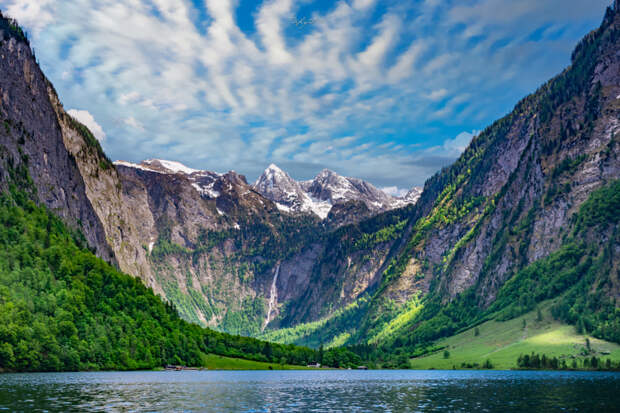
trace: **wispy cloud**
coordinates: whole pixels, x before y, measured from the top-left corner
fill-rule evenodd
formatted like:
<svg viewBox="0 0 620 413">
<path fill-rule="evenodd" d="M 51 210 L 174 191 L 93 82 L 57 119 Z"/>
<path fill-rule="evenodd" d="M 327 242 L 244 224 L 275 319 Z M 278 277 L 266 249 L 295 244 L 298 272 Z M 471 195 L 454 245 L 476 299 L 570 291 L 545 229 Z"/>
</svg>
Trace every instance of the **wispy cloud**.
<svg viewBox="0 0 620 413">
<path fill-rule="evenodd" d="M 84 110 L 68 109 L 67 113 L 87 127 L 92 133 L 100 142 L 105 140 L 106 135 L 101 126 L 97 123 L 92 115 L 88 111 Z"/>
<path fill-rule="evenodd" d="M 67 106 L 80 108 L 93 116 L 106 132 L 104 147 L 111 157 L 137 161 L 147 157 L 169 157 L 195 167 L 222 171 L 235 168 L 252 179 L 271 161 L 285 166 L 295 178 L 308 178 L 323 167 L 371 180 L 375 185 L 402 188 L 418 185 L 441 166 L 455 158 L 472 136 L 459 133 L 479 129 L 509 110 L 517 100 L 566 65 L 574 42 L 598 23 L 608 0 L 503 1 L 499 0 L 384 2 L 370 0 L 340 1 L 326 8 L 310 2 L 297 3 L 290 0 L 267 0 L 256 7 L 232 0 L 207 0 L 203 3 L 186 0 L 0 0 L 0 8 L 19 19 L 31 33 L 39 60 Z M 302 12 L 313 22 L 300 29 L 291 21 Z M 241 24 L 239 18 L 253 22 L 250 29 Z"/>
</svg>

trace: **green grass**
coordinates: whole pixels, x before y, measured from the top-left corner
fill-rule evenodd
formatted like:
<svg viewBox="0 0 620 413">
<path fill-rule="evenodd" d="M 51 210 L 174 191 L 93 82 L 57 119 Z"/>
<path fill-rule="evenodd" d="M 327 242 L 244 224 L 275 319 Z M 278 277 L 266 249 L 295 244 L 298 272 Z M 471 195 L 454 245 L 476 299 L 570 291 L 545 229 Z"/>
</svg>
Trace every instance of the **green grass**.
<svg viewBox="0 0 620 413">
<path fill-rule="evenodd" d="M 517 359 L 521 354 L 539 353 L 565 360 L 570 365 L 573 356 L 579 359 L 583 359 L 581 352 L 586 346 L 586 336 L 576 333 L 575 327 L 557 321 L 552 318 L 549 309 L 551 301 L 540 304 L 542 320 L 537 322 L 537 311 L 532 311 L 514 319 L 506 321 L 488 321 L 478 326 L 479 333 L 476 337 L 474 328 L 438 341 L 436 344 L 445 348 L 450 354 L 449 358 L 444 358 L 444 350 L 425 356 L 411 359 L 411 367 L 415 369 L 445 369 L 460 368 L 462 363 L 482 365 L 488 358 L 495 369 L 516 369 Z M 593 352 L 588 357 L 596 356 L 605 360 L 609 358 L 613 361 L 620 361 L 620 345 L 590 337 L 589 338 Z M 524 318 L 526 322 L 525 330 L 523 326 Z"/>
<path fill-rule="evenodd" d="M 289 370 L 310 369 L 305 366 L 297 366 L 293 365 L 262 362 L 236 358 L 221 356 L 213 354 L 202 355 L 203 367 L 209 369 L 232 370 Z"/>
</svg>

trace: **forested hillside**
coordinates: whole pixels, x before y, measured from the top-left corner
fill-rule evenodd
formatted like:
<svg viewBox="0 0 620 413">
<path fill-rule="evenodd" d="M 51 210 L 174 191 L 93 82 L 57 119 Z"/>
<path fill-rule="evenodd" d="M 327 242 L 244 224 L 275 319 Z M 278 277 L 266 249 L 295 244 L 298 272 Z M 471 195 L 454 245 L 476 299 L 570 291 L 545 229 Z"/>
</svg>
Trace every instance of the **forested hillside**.
<svg viewBox="0 0 620 413">
<path fill-rule="evenodd" d="M 386 271 L 383 283 L 361 325 L 352 336 L 351 342 L 362 342 L 384 333 L 382 344 L 386 349 L 402 348 L 412 353 L 433 341 L 488 318 L 509 319 L 530 311 L 541 300 L 558 297 L 552 313 L 558 318 L 576 324 L 582 331 L 613 341 L 619 341 L 618 221 L 620 216 L 618 202 L 620 163 L 618 158 L 620 75 L 620 10 L 609 7 L 600 28 L 587 35 L 575 48 L 570 67 L 517 104 L 513 112 L 489 127 L 476 137 L 458 161 L 429 180 L 425 186 L 407 245 Z M 399 297 L 409 297 L 399 305 Z"/>
<path fill-rule="evenodd" d="M 208 353 L 273 363 L 303 365 L 320 360 L 331 366 L 357 365 L 360 358 L 345 350 L 335 349 L 323 354 L 309 348 L 268 343 L 254 339 L 217 332 L 182 320 L 172 305 L 165 303 L 138 279 L 121 273 L 88 250 L 82 233 L 68 230 L 61 221 L 46 209 L 35 204 L 26 193 L 13 185 L 0 196 L 0 370 L 39 371 L 119 369 L 148 369 L 170 364 L 194 366 L 204 366 Z"/>
<path fill-rule="evenodd" d="M 40 70 L 26 38 L 14 21 L 0 17 L 1 42 L 0 88 L 10 91 L 0 102 L 4 128 L 0 128 L 1 256 L 0 368 L 12 370 L 105 369 L 149 368 L 167 363 L 201 365 L 208 353 L 282 363 L 301 363 L 324 360 L 333 365 L 354 365 L 361 357 L 396 367 L 409 357 L 431 352 L 441 339 L 490 320 L 506 321 L 535 310 L 540 302 L 551 300 L 550 315 L 596 337 L 620 343 L 618 234 L 620 161 L 617 156 L 620 134 L 620 9 L 618 1 L 606 11 L 601 27 L 591 32 L 575 47 L 570 66 L 517 104 L 513 111 L 478 134 L 457 161 L 427 180 L 418 203 L 336 228 L 310 214 L 288 214 L 252 188 L 240 174 L 162 170 L 172 162 L 152 160 L 146 165 L 112 164 L 88 129 L 66 114 L 54 90 Z M 287 343 L 333 347 L 328 353 L 218 333 L 181 320 L 172 305 L 164 303 L 156 294 L 170 300 L 185 319 L 236 333 L 252 335 Z M 360 206 L 344 203 L 336 207 L 349 216 Z M 337 347 L 346 344 L 360 356 Z"/>
<path fill-rule="evenodd" d="M 419 201 L 403 218 L 406 222 L 382 274 L 380 284 L 364 298 L 319 322 L 304 324 L 263 336 L 287 342 L 314 344 L 318 342 L 355 345 L 361 354 L 420 354 L 432 348 L 432 342 L 490 318 L 506 320 L 531 310 L 542 300 L 556 298 L 552 313 L 559 319 L 575 324 L 579 330 L 609 340 L 618 341 L 619 300 L 618 262 L 618 199 L 620 115 L 620 10 L 618 2 L 607 10 L 601 26 L 586 36 L 575 48 L 570 66 L 516 105 L 511 113 L 489 126 L 476 137 L 457 161 L 428 180 Z"/>
</svg>

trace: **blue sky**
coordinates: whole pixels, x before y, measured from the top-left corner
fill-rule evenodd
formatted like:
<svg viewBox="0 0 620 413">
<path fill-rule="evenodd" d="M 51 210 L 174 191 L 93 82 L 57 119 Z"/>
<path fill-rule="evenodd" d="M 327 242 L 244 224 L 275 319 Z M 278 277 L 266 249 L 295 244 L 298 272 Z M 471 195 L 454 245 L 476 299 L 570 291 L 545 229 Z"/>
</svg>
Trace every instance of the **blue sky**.
<svg viewBox="0 0 620 413">
<path fill-rule="evenodd" d="M 272 161 L 298 179 L 309 179 L 325 167 L 396 190 L 420 184 L 437 170 L 454 160 L 476 132 L 511 110 L 516 102 L 569 64 L 570 52 L 579 39 L 598 25 L 610 0 L 439 0 L 401 1 L 350 0 L 346 1 L 143 0 L 0 0 L 0 9 L 19 20 L 28 31 L 41 66 L 55 86 L 66 109 L 93 129 L 111 158 L 138 162 L 151 157 L 178 160 L 192 167 L 222 172 L 233 169 L 253 180 Z"/>
</svg>

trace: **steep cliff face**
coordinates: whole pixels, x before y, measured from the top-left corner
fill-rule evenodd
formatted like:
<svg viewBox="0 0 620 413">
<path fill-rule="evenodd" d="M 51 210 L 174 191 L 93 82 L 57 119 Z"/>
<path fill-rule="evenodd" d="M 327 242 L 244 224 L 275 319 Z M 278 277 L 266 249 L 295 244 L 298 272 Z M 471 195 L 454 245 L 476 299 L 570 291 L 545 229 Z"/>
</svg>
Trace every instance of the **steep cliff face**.
<svg viewBox="0 0 620 413">
<path fill-rule="evenodd" d="M 155 283 L 166 298 L 173 302 L 185 318 L 203 324 L 226 328 L 226 317 L 241 311 L 246 306 L 258 307 L 251 323 L 254 328 L 263 311 L 255 289 L 260 287 L 254 276 L 254 266 L 252 260 L 243 263 L 249 268 L 244 268 L 235 254 L 244 242 L 233 238 L 241 236 L 241 228 L 249 222 L 267 222 L 278 215 L 277 207 L 250 189 L 243 177 L 231 172 L 223 175 L 188 169 L 181 164 L 158 160 L 150 160 L 138 165 L 117 161 L 116 167 L 121 180 L 122 202 L 137 230 L 140 248 L 146 256 L 148 266 L 154 275 Z M 236 323 L 237 332 L 248 332 L 241 328 L 241 323 Z"/>
<path fill-rule="evenodd" d="M 620 127 L 620 46 L 618 33 L 619 15 L 618 11 L 608 16 L 601 29 L 587 36 L 575 50 L 571 67 L 545 85 L 534 95 L 523 100 L 511 115 L 489 128 L 464 155 L 463 160 L 473 160 L 472 151 L 478 146 L 486 146 L 480 162 L 472 162 L 467 170 L 459 170 L 456 178 L 463 177 L 456 198 L 463 201 L 479 198 L 483 201 L 456 224 L 439 230 L 430 236 L 424 254 L 434 266 L 442 265 L 445 273 L 440 287 L 451 297 L 476 284 L 483 304 L 493 301 L 498 288 L 521 267 L 546 256 L 560 245 L 559 233 L 593 190 L 620 176 L 617 146 Z M 450 249 L 436 246 L 441 244 L 433 240 L 445 238 Z M 511 233 L 510 222 L 523 230 Z"/>
<path fill-rule="evenodd" d="M 123 272 L 139 277 L 158 294 L 162 294 L 163 290 L 154 278 L 144 250 L 141 246 L 147 239 L 142 231 L 142 211 L 129 210 L 124 203 L 121 180 L 114 166 L 96 143 L 96 139 L 89 130 L 66 113 L 52 86 L 48 83 L 48 95 L 58 122 L 65 147 L 74 158 L 80 174 L 84 182 L 86 195 L 99 221 L 102 225 L 105 237 L 105 241 L 112 251 L 116 263 Z"/>
<path fill-rule="evenodd" d="M 411 234 L 402 250 L 386 271 L 383 283 L 356 338 L 363 341 L 368 334 L 388 328 L 411 301 L 424 294 L 434 304 L 400 326 L 400 334 L 415 341 L 414 326 L 439 314 L 442 307 L 467 294 L 471 314 L 482 311 L 496 301 L 498 293 L 508 281 L 529 265 L 545 258 L 562 246 L 574 216 L 586 199 L 597 189 L 620 177 L 618 146 L 620 125 L 620 13 L 617 8 L 608 10 L 602 26 L 585 37 L 575 49 L 570 67 L 517 104 L 513 112 L 484 130 L 470 145 L 456 163 L 442 171 L 427 182 L 410 221 Z M 457 328 L 466 316 L 441 313 L 447 329 Z"/>
<path fill-rule="evenodd" d="M 0 172 L 2 189 L 6 189 L 9 181 L 17 179 L 27 180 L 29 176 L 32 180 L 30 187 L 36 190 L 36 198 L 63 219 L 71 227 L 82 230 L 90 247 L 96 251 L 97 255 L 111 262 L 116 261 L 113 252 L 107 243 L 105 231 L 89 199 L 87 187 L 79 169 L 79 160 L 65 147 L 62 129 L 55 112 L 56 101 L 49 98 L 55 95 L 51 85 L 40 70 L 26 39 L 17 24 L 0 16 L 0 114 L 3 124 L 0 130 Z M 88 143 L 86 150 L 102 153 L 95 140 Z M 82 127 L 75 122 L 75 128 Z"/>
<path fill-rule="evenodd" d="M 191 169 L 175 162 L 160 160 L 149 160 L 137 165 L 121 161 L 115 163 L 122 189 L 122 201 L 130 227 L 135 229 L 157 286 L 187 319 L 236 333 L 257 334 L 266 327 L 288 326 L 303 321 L 312 321 L 354 301 L 381 278 L 377 270 L 383 264 L 395 237 L 395 230 L 385 238 L 358 243 L 357 239 L 379 224 L 354 225 L 333 232 L 314 214 L 291 214 L 260 194 L 236 173 L 219 174 Z M 352 254 L 333 257 L 334 252 L 350 250 Z M 386 222 L 396 218 L 382 218 L 379 222 Z"/>
<path fill-rule="evenodd" d="M 21 165 L 26 166 L 40 200 L 73 227 L 81 230 L 90 246 L 101 257 L 119 266 L 122 271 L 140 277 L 158 292 L 162 292 L 152 276 L 144 251 L 141 247 L 142 241 L 133 225 L 137 222 L 123 206 L 121 184 L 115 168 L 105 155 L 96 139 L 87 128 L 66 113 L 52 85 L 41 72 L 25 37 L 11 35 L 11 22 L 5 20 L 3 33 L 0 87 L 2 91 L 2 114 L 4 121 L 2 141 L 4 159 L 13 170 L 18 170 Z M 14 23 L 13 30 L 20 30 Z"/>
<path fill-rule="evenodd" d="M 620 9 L 617 1 L 613 8 L 608 9 L 601 27 L 585 37 L 575 49 L 570 67 L 517 104 L 510 114 L 491 125 L 475 138 L 457 161 L 428 180 L 418 202 L 396 223 L 379 225 L 356 240 L 380 239 L 389 227 L 399 226 L 386 260 L 379 268 L 366 298 L 361 298 L 335 313 L 322 315 L 323 321 L 267 334 L 269 338 L 288 342 L 384 345 L 386 351 L 396 348 L 413 352 L 439 337 L 445 336 L 488 317 L 510 318 L 532 309 L 541 299 L 558 298 L 553 313 L 563 320 L 583 325 L 585 330 L 607 339 L 620 340 L 619 310 L 620 286 L 617 270 L 620 260 L 618 244 L 618 182 L 620 167 L 618 148 L 620 133 Z M 331 248 L 329 273 L 346 279 L 352 275 L 338 270 L 339 252 L 344 250 L 343 258 L 352 257 L 345 238 L 341 238 Z M 307 294 L 325 294 L 330 287 L 323 286 Z M 380 251 L 382 244 L 375 244 L 373 250 Z"/>
</svg>

